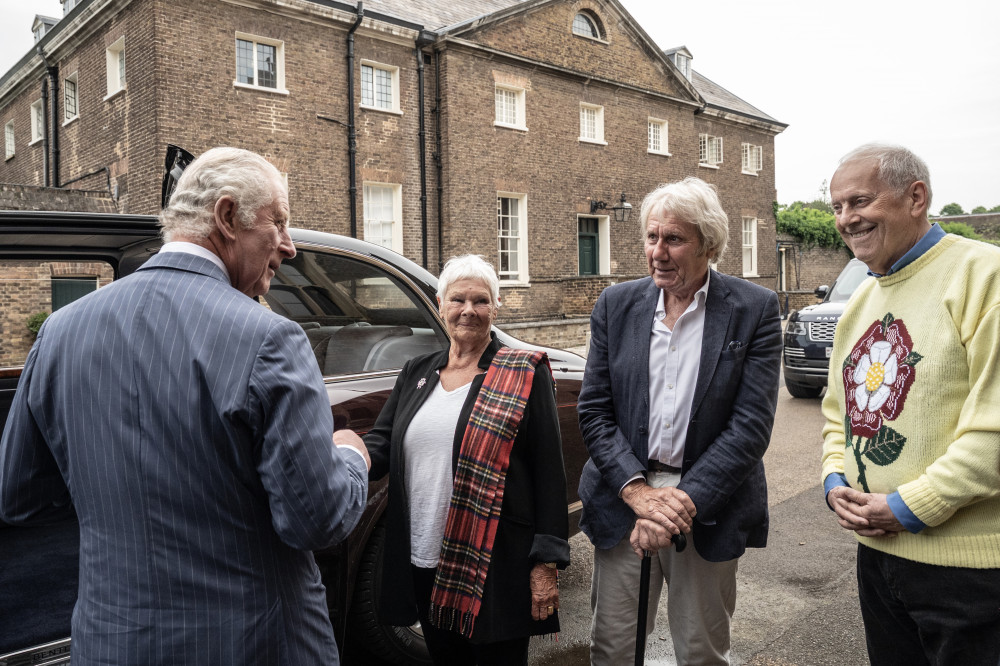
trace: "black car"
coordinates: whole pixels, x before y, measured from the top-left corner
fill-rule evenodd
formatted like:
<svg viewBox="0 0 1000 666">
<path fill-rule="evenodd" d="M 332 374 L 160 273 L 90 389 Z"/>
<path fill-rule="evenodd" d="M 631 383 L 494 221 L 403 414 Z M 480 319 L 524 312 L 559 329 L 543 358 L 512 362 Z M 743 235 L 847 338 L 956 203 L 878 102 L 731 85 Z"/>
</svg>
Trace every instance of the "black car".
<svg viewBox="0 0 1000 666">
<path fill-rule="evenodd" d="M 816 296 L 823 299 L 821 303 L 805 307 L 790 314 L 786 323 L 783 339 L 783 374 L 786 388 L 794 398 L 818 398 L 827 384 L 829 363 L 836 326 L 843 312 L 847 301 L 857 288 L 867 277 L 867 266 L 858 259 L 852 259 L 839 274 L 832 287 L 820 286 L 815 290 Z"/>
<path fill-rule="evenodd" d="M 354 238 L 291 228 L 297 256 L 282 263 L 262 304 L 298 323 L 308 336 L 326 385 L 336 424 L 363 433 L 372 427 L 406 359 L 442 348 L 449 342 L 435 304 L 436 278 L 417 264 L 390 250 Z M 133 272 L 162 245 L 155 216 L 0 211 L 0 305 L 0 429 L 5 423 L 30 341 L 26 321 L 34 314 Z M 79 539 L 76 521 L 38 527 L 16 527 L 0 524 L 0 666 L 68 663 L 71 613 L 76 599 Z M 386 504 L 386 478 L 370 482 L 367 510 L 350 537 L 338 546 L 314 553 L 326 586 L 330 615 L 342 652 L 364 650 L 397 664 L 430 663 L 419 627 L 397 628 L 382 626 L 376 620 L 377 589 L 384 529 L 380 520 Z M 576 487 L 587 455 L 577 426 L 576 405 L 585 361 L 568 351 L 531 346 L 497 330 L 507 346 L 547 350 L 557 387 L 557 401 L 563 441 L 571 525 L 580 505 Z"/>
</svg>

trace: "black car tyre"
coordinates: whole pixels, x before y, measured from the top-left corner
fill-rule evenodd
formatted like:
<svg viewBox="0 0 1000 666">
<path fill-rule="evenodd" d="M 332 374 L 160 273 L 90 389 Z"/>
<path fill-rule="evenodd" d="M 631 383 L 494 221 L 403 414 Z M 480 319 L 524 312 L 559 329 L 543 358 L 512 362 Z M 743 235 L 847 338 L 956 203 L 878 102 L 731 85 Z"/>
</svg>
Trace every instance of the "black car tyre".
<svg viewBox="0 0 1000 666">
<path fill-rule="evenodd" d="M 824 387 L 820 386 L 821 387 L 802 385 L 791 382 L 786 379 L 785 381 L 785 385 L 788 391 L 794 398 L 809 399 L 814 399 L 820 396 Z"/>
<path fill-rule="evenodd" d="M 363 646 L 364 651 L 379 659 L 392 664 L 433 664 L 418 623 L 409 627 L 397 627 L 380 624 L 377 614 L 380 585 L 379 573 L 382 565 L 385 537 L 385 525 L 381 520 L 373 530 L 359 565 L 351 611 L 348 622 L 348 631 L 353 641 Z"/>
</svg>

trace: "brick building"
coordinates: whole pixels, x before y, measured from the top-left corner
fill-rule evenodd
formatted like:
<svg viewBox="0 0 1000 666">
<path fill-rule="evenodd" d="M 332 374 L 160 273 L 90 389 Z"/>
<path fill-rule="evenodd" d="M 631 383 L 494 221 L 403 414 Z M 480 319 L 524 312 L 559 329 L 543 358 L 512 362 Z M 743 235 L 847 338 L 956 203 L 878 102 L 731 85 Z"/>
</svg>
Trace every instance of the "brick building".
<svg viewBox="0 0 1000 666">
<path fill-rule="evenodd" d="M 163 155 L 169 142 L 197 153 L 216 145 L 236 145 L 262 153 L 288 176 L 293 224 L 380 242 L 437 272 L 443 258 L 472 251 L 492 259 L 503 277 L 504 327 L 552 344 L 578 343 L 596 297 L 606 285 L 646 274 L 638 226 L 638 205 L 657 184 L 694 174 L 716 185 L 731 222 L 729 249 L 717 268 L 774 288 L 777 271 L 774 220 L 774 136 L 786 126 L 692 70 L 692 55 L 684 46 L 663 52 L 616 0 L 374 0 L 361 3 L 323 0 L 65 0 L 72 7 L 0 81 L 0 122 L 5 126 L 6 158 L 0 165 L 0 182 L 109 190 L 121 212 L 154 213 L 158 210 Z M 628 223 L 614 219 L 623 194 L 633 213 Z"/>
</svg>

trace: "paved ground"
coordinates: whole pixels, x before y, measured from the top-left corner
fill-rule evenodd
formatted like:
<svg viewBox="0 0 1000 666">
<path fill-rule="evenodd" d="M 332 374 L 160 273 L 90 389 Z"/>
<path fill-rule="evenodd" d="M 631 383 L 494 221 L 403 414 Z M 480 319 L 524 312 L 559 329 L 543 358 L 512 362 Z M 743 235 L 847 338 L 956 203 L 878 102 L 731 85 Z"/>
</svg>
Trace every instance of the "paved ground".
<svg viewBox="0 0 1000 666">
<path fill-rule="evenodd" d="M 823 665 L 860 666 L 867 664 L 854 575 L 855 540 L 839 528 L 823 502 L 819 474 L 820 434 L 822 422 L 819 400 L 795 400 L 782 387 L 771 446 L 765 458 L 771 513 L 771 526 L 768 548 L 750 550 L 740 561 L 737 609 L 733 629 L 733 663 L 757 666 Z M 573 563 L 562 580 L 562 631 L 558 641 L 533 640 L 530 663 L 536 666 L 589 664 L 589 589 L 591 570 L 591 546 L 582 533 L 571 540 Z M 661 604 L 656 628 L 647 648 L 647 664 L 673 664 L 673 652 L 666 621 L 665 604 Z"/>
</svg>

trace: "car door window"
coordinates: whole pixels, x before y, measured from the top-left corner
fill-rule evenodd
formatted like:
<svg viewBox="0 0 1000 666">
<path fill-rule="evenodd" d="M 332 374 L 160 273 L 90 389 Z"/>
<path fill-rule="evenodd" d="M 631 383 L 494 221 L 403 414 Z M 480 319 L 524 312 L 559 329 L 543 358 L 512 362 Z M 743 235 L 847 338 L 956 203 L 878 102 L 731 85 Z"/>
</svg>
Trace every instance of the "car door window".
<svg viewBox="0 0 1000 666">
<path fill-rule="evenodd" d="M 306 333 L 321 372 L 328 376 L 397 369 L 414 356 L 442 349 L 447 345 L 447 339 L 429 305 L 402 279 L 375 263 L 336 253 L 301 248 L 294 259 L 284 261 L 272 280 L 270 290 L 265 297 L 267 306 L 301 325 Z"/>
</svg>

